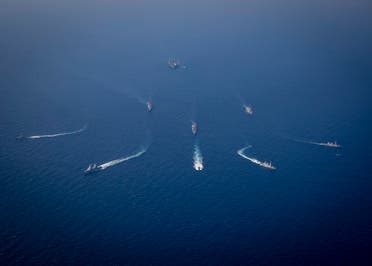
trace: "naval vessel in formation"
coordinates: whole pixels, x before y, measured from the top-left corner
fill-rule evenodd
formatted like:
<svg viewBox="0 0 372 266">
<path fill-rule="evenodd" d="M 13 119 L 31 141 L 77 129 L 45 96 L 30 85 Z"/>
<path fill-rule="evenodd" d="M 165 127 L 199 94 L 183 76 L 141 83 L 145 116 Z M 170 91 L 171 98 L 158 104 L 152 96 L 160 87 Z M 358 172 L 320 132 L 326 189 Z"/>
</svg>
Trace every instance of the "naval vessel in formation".
<svg viewBox="0 0 372 266">
<path fill-rule="evenodd" d="M 197 133 L 197 123 L 193 121 L 191 121 L 192 125 L 191 126 L 192 134 L 195 136 Z"/>
<path fill-rule="evenodd" d="M 195 162 L 193 167 L 195 167 L 193 168 L 197 171 L 202 171 L 204 168 L 203 164 L 200 162 Z"/>
<path fill-rule="evenodd" d="M 92 164 L 90 164 L 87 169 L 84 170 L 84 173 L 87 174 L 96 172 L 102 169 L 101 168 L 100 166 L 96 166 L 98 165 L 94 163 Z"/>
<path fill-rule="evenodd" d="M 146 105 L 149 113 L 150 112 L 151 112 L 153 108 L 153 106 L 151 102 L 149 101 L 145 103 L 147 104 Z"/>
<path fill-rule="evenodd" d="M 238 154 L 244 158 L 262 167 L 274 170 L 277 168 L 270 163 L 272 162 L 263 162 L 258 160 L 254 158 L 249 157 L 244 154 L 245 149 L 249 148 L 249 146 L 238 150 Z M 88 166 L 84 171 L 84 173 L 88 174 L 92 173 L 97 172 L 104 169 L 103 165 L 98 165 L 94 163 Z M 333 142 L 308 142 L 306 143 L 314 144 L 327 147 L 338 148 L 342 146 L 335 141 Z M 182 67 L 179 59 L 175 58 L 168 58 L 168 65 L 170 69 L 176 69 Z M 198 155 L 194 164 L 194 168 L 199 171 L 204 169 L 202 162 Z M 191 126 L 192 134 L 195 136 L 198 130 L 196 121 L 191 121 Z M 243 108 L 245 113 L 252 115 L 253 113 L 251 106 L 243 104 Z M 146 104 L 148 112 L 150 112 L 154 109 L 151 101 L 147 101 Z M 17 140 L 23 140 L 30 137 L 26 137 L 22 134 L 16 137 Z M 70 134 L 75 132 L 56 134 L 54 135 Z M 86 126 L 84 128 L 77 131 L 78 132 L 85 130 Z M 53 135 L 45 135 L 48 136 L 55 136 Z M 305 142 L 304 140 L 300 142 Z M 37 136 L 38 138 L 41 136 Z"/>
<path fill-rule="evenodd" d="M 172 69 L 176 69 L 180 67 L 181 65 L 180 61 L 178 60 L 180 59 L 174 58 L 169 58 L 168 61 L 168 66 Z"/>
<path fill-rule="evenodd" d="M 243 107 L 244 107 L 245 114 L 246 113 L 250 115 L 254 114 L 253 113 L 253 112 L 252 108 L 248 105 L 244 105 Z"/>
<path fill-rule="evenodd" d="M 327 142 L 325 143 L 318 143 L 318 145 L 323 146 L 337 148 L 342 146 L 336 142 Z"/>
</svg>

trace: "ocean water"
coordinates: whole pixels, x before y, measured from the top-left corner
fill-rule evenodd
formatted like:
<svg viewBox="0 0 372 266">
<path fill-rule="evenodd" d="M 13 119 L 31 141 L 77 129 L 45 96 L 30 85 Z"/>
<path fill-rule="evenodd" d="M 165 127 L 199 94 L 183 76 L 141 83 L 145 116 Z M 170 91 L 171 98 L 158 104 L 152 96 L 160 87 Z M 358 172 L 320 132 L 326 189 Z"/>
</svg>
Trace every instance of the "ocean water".
<svg viewBox="0 0 372 266">
<path fill-rule="evenodd" d="M 158 1 L 70 1 L 0 1 L 0 264 L 79 265 L 249 265 L 359 265 L 371 263 L 372 229 L 371 115 L 372 93 L 372 4 L 368 1 Z M 84 169 L 91 163 L 101 164 L 135 154 L 143 147 L 147 148 L 145 154 L 90 175 L 84 175 Z M 246 155 L 265 161 L 271 161 L 277 170 L 265 169 L 238 156 L 236 151 L 249 144 Z M 15 140 L 20 133 L 26 136 L 65 133 L 81 129 L 86 124 L 87 130 L 75 134 L 37 139 Z M 204 169 L 196 172 L 192 163 L 196 144 L 203 157 Z M 317 142 L 338 141 L 342 148 L 330 148 L 298 142 L 297 139 Z M 167 67 L 168 57 L 178 57 L 187 68 L 172 70 Z M 242 104 L 250 104 L 253 109 L 252 117 L 244 113 Z M 198 122 L 198 136 L 191 134 L 191 120 Z M 150 99 L 154 107 L 150 114 L 143 103 Z"/>
</svg>

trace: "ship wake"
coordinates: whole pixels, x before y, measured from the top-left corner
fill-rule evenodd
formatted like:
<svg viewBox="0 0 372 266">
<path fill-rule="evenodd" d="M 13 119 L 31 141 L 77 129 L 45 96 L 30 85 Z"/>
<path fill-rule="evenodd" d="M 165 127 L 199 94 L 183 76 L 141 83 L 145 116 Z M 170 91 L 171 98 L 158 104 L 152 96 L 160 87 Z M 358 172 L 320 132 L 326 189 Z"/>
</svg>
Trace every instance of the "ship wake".
<svg viewBox="0 0 372 266">
<path fill-rule="evenodd" d="M 341 146 L 341 145 L 335 142 L 318 142 L 308 141 L 304 140 L 294 139 L 294 141 L 302 143 L 310 144 L 315 145 L 326 147 L 336 148 L 340 148 Z"/>
<path fill-rule="evenodd" d="M 251 161 L 251 162 L 260 166 L 266 168 L 273 170 L 277 169 L 270 163 L 259 161 L 258 159 L 251 157 L 246 156 L 244 153 L 246 149 L 253 147 L 251 146 L 247 146 L 243 148 L 238 150 L 237 153 L 238 155 L 247 160 Z"/>
<path fill-rule="evenodd" d="M 139 157 L 147 151 L 147 148 L 142 148 L 140 151 L 132 155 L 125 157 L 113 160 L 102 164 L 97 166 L 98 169 L 103 170 L 107 169 L 107 168 L 124 162 L 135 158 Z"/>
<path fill-rule="evenodd" d="M 27 137 L 29 139 L 36 139 L 47 138 L 51 138 L 63 136 L 70 135 L 78 134 L 86 130 L 87 129 L 87 125 L 84 125 L 82 128 L 74 131 L 69 132 L 65 132 L 53 134 L 41 135 L 35 135 Z"/>
<path fill-rule="evenodd" d="M 203 170 L 204 166 L 203 163 L 203 159 L 199 146 L 196 144 L 195 143 L 194 150 L 194 154 L 193 156 L 194 164 L 193 168 L 197 171 L 199 171 Z"/>
</svg>

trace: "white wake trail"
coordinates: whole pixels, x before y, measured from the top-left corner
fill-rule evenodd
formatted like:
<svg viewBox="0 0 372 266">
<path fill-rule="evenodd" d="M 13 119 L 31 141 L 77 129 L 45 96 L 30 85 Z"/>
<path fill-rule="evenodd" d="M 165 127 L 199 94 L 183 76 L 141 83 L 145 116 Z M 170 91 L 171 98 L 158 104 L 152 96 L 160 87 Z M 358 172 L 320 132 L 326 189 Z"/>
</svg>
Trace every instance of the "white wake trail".
<svg viewBox="0 0 372 266">
<path fill-rule="evenodd" d="M 310 144 L 315 145 L 327 147 L 335 148 L 339 148 L 342 146 L 336 142 L 318 142 L 308 141 L 304 140 L 294 139 L 294 141 L 302 143 Z"/>
<path fill-rule="evenodd" d="M 194 149 L 194 153 L 193 158 L 194 162 L 194 166 L 193 166 L 195 170 L 199 171 L 203 170 L 204 166 L 203 163 L 203 159 L 199 146 L 196 144 L 195 143 Z"/>
<path fill-rule="evenodd" d="M 69 132 L 65 132 L 53 134 L 41 135 L 35 135 L 27 137 L 29 139 L 33 139 L 48 138 L 52 138 L 62 136 L 77 134 L 82 132 L 86 130 L 87 129 L 87 125 L 83 125 L 85 126 L 81 128 L 81 129 Z"/>
<path fill-rule="evenodd" d="M 253 146 L 249 145 L 237 151 L 237 154 L 243 158 L 248 160 L 255 164 L 259 165 L 259 166 L 273 170 L 277 169 L 275 168 L 277 167 L 272 166 L 271 163 L 263 162 L 260 161 L 255 158 L 246 156 L 244 153 L 245 150 L 252 147 Z"/>
<path fill-rule="evenodd" d="M 104 163 L 96 167 L 100 169 L 101 170 L 105 170 L 107 168 L 121 163 L 132 159 L 140 156 L 146 152 L 148 150 L 146 149 L 142 149 L 142 150 L 135 154 L 122 158 L 110 161 L 111 162 Z"/>
</svg>

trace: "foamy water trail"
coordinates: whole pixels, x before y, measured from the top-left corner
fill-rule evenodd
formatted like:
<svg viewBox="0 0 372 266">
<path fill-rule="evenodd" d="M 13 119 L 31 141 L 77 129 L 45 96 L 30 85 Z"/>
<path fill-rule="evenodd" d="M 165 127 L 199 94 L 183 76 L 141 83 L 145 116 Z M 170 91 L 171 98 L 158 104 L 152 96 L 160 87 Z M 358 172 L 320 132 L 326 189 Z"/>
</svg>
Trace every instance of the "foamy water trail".
<svg viewBox="0 0 372 266">
<path fill-rule="evenodd" d="M 145 150 L 145 148 L 143 149 L 137 153 L 134 154 L 126 157 L 114 160 L 108 162 L 97 166 L 100 170 L 105 170 L 107 168 L 121 163 L 132 159 L 140 156 L 146 152 L 147 151 L 147 147 Z"/>
<path fill-rule="evenodd" d="M 335 148 L 339 148 L 342 146 L 340 145 L 335 142 L 318 142 L 308 141 L 304 140 L 294 139 L 294 141 L 302 143 L 310 144 L 315 145 L 327 147 Z"/>
<path fill-rule="evenodd" d="M 53 134 L 41 135 L 35 135 L 27 137 L 29 139 L 33 139 L 48 138 L 52 138 L 62 136 L 77 134 L 82 132 L 86 130 L 87 129 L 87 125 L 83 125 L 85 126 L 81 128 L 81 129 L 69 132 L 65 132 Z"/>
<path fill-rule="evenodd" d="M 194 149 L 194 153 L 193 158 L 194 162 L 194 166 L 193 166 L 195 170 L 199 171 L 203 170 L 204 166 L 203 165 L 203 158 L 199 147 L 198 144 L 195 144 Z"/>
<path fill-rule="evenodd" d="M 243 158 L 248 160 L 255 164 L 256 164 L 262 167 L 274 170 L 277 168 L 273 166 L 272 167 L 271 163 L 263 162 L 260 161 L 255 158 L 246 156 L 244 153 L 245 150 L 252 147 L 253 146 L 249 145 L 237 151 L 237 154 Z"/>
</svg>

